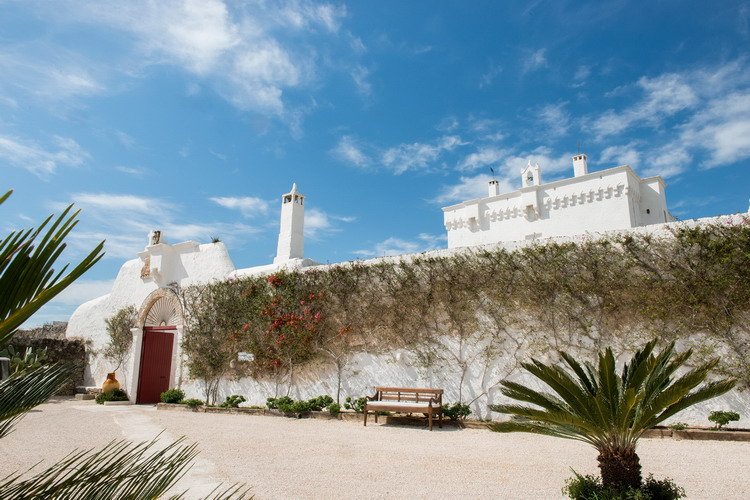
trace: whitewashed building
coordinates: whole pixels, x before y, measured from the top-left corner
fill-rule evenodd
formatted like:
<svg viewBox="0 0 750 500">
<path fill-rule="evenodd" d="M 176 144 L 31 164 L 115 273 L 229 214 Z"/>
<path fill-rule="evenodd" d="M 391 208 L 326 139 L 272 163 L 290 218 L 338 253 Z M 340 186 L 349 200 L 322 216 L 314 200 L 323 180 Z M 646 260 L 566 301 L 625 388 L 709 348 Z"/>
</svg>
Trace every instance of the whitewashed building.
<svg viewBox="0 0 750 500">
<path fill-rule="evenodd" d="M 521 172 L 522 188 L 509 193 L 499 193 L 499 183 L 495 180 L 489 182 L 487 197 L 467 201 L 443 208 L 449 248 L 554 237 L 625 229 L 673 221 L 674 219 L 667 210 L 664 180 L 657 176 L 642 179 L 627 165 L 589 173 L 586 154 L 579 154 L 573 157 L 574 177 L 546 183 L 542 182 L 540 165 L 529 165 Z"/>
<path fill-rule="evenodd" d="M 150 403 L 158 401 L 158 394 L 166 388 L 182 385 L 185 377 L 182 368 L 180 348 L 184 325 L 182 309 L 177 293 L 181 289 L 194 284 L 226 279 L 236 276 L 270 273 L 280 269 L 295 269 L 316 264 L 313 260 L 304 258 L 304 197 L 294 184 L 290 192 L 282 196 L 280 226 L 276 256 L 272 264 L 236 270 L 224 243 L 218 242 L 205 244 L 189 241 L 170 244 L 161 231 L 152 231 L 148 236 L 147 246 L 135 258 L 124 263 L 118 273 L 110 293 L 85 303 L 78 307 L 69 320 L 65 336 L 90 340 L 90 356 L 85 375 L 85 385 L 99 385 L 114 368 L 111 362 L 99 354 L 108 341 L 104 320 L 126 306 L 135 306 L 139 312 L 134 334 L 133 353 L 129 358 L 127 366 L 120 368 L 117 375 L 124 388 L 135 402 Z"/>
<path fill-rule="evenodd" d="M 144 249 L 121 267 L 110 293 L 80 305 L 69 320 L 66 336 L 87 340 L 89 356 L 83 384 L 98 387 L 115 368 L 114 363 L 100 354 L 109 341 L 105 321 L 123 307 L 134 306 L 138 311 L 137 323 L 133 329 L 133 345 L 125 365 L 117 369 L 117 377 L 134 403 L 152 403 L 157 401 L 161 392 L 172 387 L 181 387 L 189 397 L 202 396 L 202 386 L 188 376 L 181 349 L 185 321 L 179 291 L 194 284 L 273 272 L 280 269 L 298 269 L 320 265 L 304 257 L 304 197 L 295 186 L 281 198 L 281 215 L 276 257 L 271 264 L 237 269 L 222 242 L 202 244 L 192 241 L 169 244 L 161 232 L 153 230 Z M 504 195 L 497 193 L 497 183 L 490 183 L 490 196 L 445 208 L 445 218 L 451 248 L 432 251 L 433 256 L 449 255 L 462 250 L 456 247 L 495 242 L 501 247 L 511 250 L 534 244 L 535 239 L 557 235 L 556 241 L 575 241 L 577 234 L 617 229 L 652 234 L 668 234 L 672 224 L 657 224 L 672 219 L 666 209 L 663 181 L 659 177 L 640 179 L 627 165 L 593 173 L 587 172 L 585 155 L 576 155 L 575 178 L 542 184 L 538 165 L 530 166 L 523 171 L 523 188 Z M 483 418 L 488 417 L 487 404 L 495 402 L 496 380 L 504 371 L 508 360 L 501 357 L 485 364 L 482 343 L 457 344 L 455 339 L 442 339 L 446 349 L 460 350 L 472 363 L 467 372 L 455 365 L 446 365 L 432 371 L 422 367 L 414 353 L 404 350 L 382 353 L 357 353 L 348 366 L 343 382 L 343 395 L 360 396 L 371 391 L 373 385 L 411 386 L 439 386 L 445 389 L 445 401 L 457 401 L 460 389 L 471 401 L 474 414 Z M 244 394 L 248 404 L 261 404 L 280 389 L 276 381 L 247 378 L 222 382 L 220 397 L 232 394 Z M 336 370 L 322 368 L 303 377 L 304 382 L 289 388 L 291 396 L 304 399 L 323 394 L 336 394 Z M 750 407 L 750 397 L 735 391 L 709 403 L 746 413 Z M 709 407 L 704 403 L 674 418 L 685 422 L 698 423 L 704 421 Z M 738 223 L 732 216 L 679 223 L 692 225 L 724 220 L 728 223 Z M 386 260 L 411 259 L 413 254 L 382 258 Z"/>
</svg>

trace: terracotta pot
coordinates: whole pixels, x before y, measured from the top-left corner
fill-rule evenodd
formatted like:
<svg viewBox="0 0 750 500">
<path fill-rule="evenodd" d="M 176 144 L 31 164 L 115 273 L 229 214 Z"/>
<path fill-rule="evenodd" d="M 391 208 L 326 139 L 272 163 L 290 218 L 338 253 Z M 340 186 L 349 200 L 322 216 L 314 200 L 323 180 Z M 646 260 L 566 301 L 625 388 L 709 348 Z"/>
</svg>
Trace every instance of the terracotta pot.
<svg viewBox="0 0 750 500">
<path fill-rule="evenodd" d="M 113 372 L 107 374 L 107 378 L 102 385 L 102 393 L 109 393 L 115 390 L 120 389 L 120 384 L 115 377 L 115 373 Z"/>
</svg>

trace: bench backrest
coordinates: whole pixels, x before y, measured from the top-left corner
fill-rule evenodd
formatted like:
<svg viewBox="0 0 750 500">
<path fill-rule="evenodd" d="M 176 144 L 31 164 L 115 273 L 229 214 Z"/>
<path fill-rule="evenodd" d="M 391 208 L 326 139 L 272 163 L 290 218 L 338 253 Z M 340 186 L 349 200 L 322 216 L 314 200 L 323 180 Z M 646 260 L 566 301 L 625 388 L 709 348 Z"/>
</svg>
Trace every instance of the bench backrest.
<svg viewBox="0 0 750 500">
<path fill-rule="evenodd" d="M 376 391 L 376 399 L 382 401 L 394 401 L 409 402 L 426 403 L 432 401 L 442 405 L 442 399 L 443 389 L 427 388 L 410 388 L 388 387 L 373 387 Z"/>
</svg>

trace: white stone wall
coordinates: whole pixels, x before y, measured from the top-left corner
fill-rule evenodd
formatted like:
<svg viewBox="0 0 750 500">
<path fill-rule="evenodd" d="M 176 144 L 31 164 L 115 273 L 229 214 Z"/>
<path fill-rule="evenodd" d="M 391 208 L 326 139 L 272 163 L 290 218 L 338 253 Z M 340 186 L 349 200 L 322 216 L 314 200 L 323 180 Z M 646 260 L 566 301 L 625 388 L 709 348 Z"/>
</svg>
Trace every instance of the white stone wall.
<svg viewBox="0 0 750 500">
<path fill-rule="evenodd" d="M 275 265 L 236 270 L 223 243 L 198 245 L 192 241 L 175 245 L 151 245 L 135 259 L 125 262 L 120 270 L 110 293 L 81 305 L 71 317 L 66 335 L 90 341 L 91 356 L 86 371 L 85 385 L 99 385 L 114 365 L 97 354 L 108 343 L 104 320 L 121 308 L 130 305 L 140 308 L 146 298 L 157 289 L 175 282 L 182 287 L 213 280 L 271 272 L 279 267 Z M 445 388 L 445 402 L 458 402 L 460 386 L 463 401 L 471 403 L 476 416 L 488 417 L 487 405 L 501 401 L 496 383 L 507 376 L 520 377 L 510 356 L 500 356 L 488 362 L 476 354 L 483 349 L 482 339 L 458 345 L 455 340 L 441 339 L 442 353 L 446 361 L 430 367 L 421 366 L 413 352 L 399 351 L 378 355 L 364 353 L 356 354 L 346 368 L 341 396 L 360 396 L 371 392 L 374 385 L 417 386 L 435 386 Z M 296 374 L 290 393 L 294 398 L 307 398 L 322 394 L 336 395 L 336 371 L 332 363 L 308 368 Z M 246 378 L 238 381 L 225 380 L 221 388 L 221 397 L 232 394 L 241 394 L 248 398 L 248 404 L 263 404 L 267 397 L 288 394 L 289 381 L 257 380 Z M 750 419 L 750 393 L 736 391 L 675 416 L 672 420 L 706 425 L 705 417 L 712 409 L 728 409 L 740 412 L 745 423 Z M 711 218 L 670 224 L 659 224 L 627 230 L 641 234 L 666 235 L 675 224 L 689 226 L 713 223 L 739 223 L 741 215 Z M 182 385 L 190 397 L 202 397 L 202 389 L 197 381 L 183 380 Z M 118 377 L 125 387 L 132 387 L 133 375 L 128 369 L 120 369 Z M 511 250 L 537 243 L 523 240 L 495 245 Z M 369 260 L 366 264 L 403 259 L 409 260 L 422 253 Z M 146 279 L 141 277 L 146 256 L 157 273 Z M 292 268 L 314 268 L 311 261 L 295 260 L 286 263 Z M 460 383 L 462 374 L 455 361 L 457 357 L 466 360 L 468 365 L 463 384 Z M 465 250 L 453 248 L 429 252 L 434 256 L 445 256 Z M 541 186 L 547 195 L 567 192 L 565 185 L 550 191 L 549 184 Z M 180 372 L 181 362 L 175 349 L 173 372 Z M 562 236 L 554 241 L 578 241 L 582 236 Z M 317 265 L 318 269 L 348 264 Z M 128 367 L 135 366 L 132 353 Z M 627 177 L 619 176 L 614 179 L 626 181 Z M 624 194 L 615 201 L 625 200 Z"/>
</svg>

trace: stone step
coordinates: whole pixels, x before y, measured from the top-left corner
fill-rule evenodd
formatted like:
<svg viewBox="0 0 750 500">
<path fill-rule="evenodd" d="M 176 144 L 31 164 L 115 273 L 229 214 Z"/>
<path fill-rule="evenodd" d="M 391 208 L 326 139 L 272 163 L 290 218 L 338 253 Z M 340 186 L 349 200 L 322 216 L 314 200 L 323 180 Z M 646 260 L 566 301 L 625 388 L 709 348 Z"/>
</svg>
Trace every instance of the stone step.
<svg viewBox="0 0 750 500">
<path fill-rule="evenodd" d="M 93 400 L 96 398 L 96 394 L 78 393 L 74 396 L 76 400 Z"/>
<path fill-rule="evenodd" d="M 100 387 L 92 386 L 76 386 L 76 394 L 85 394 L 83 395 L 90 394 L 96 395 L 102 392 Z"/>
</svg>

